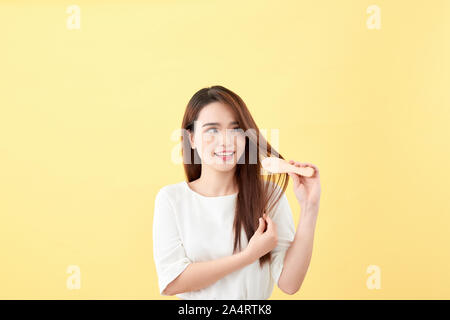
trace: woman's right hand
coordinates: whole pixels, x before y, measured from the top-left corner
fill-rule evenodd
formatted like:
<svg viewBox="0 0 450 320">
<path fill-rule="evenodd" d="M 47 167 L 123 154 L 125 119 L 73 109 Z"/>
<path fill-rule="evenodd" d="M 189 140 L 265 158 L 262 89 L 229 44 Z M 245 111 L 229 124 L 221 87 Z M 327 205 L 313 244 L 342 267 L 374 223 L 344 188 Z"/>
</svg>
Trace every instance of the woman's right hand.
<svg viewBox="0 0 450 320">
<path fill-rule="evenodd" d="M 276 247 L 278 240 L 277 234 L 276 225 L 270 217 L 264 214 L 264 218 L 259 218 L 259 225 L 253 236 L 250 239 L 246 249 L 245 249 L 252 259 L 253 262 L 266 254 Z M 267 223 L 267 229 L 264 231 L 266 225 Z"/>
</svg>

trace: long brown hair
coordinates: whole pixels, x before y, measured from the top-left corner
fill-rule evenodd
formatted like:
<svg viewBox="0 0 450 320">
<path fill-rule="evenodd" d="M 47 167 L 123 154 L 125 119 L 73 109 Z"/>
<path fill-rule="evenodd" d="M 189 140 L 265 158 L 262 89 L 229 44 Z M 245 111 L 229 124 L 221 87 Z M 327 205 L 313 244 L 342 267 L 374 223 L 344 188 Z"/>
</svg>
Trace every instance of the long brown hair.
<svg viewBox="0 0 450 320">
<path fill-rule="evenodd" d="M 188 103 L 182 122 L 182 135 L 181 139 L 184 170 L 189 182 L 193 181 L 199 178 L 201 174 L 201 160 L 196 149 L 192 149 L 189 139 L 189 132 L 194 133 L 194 124 L 202 108 L 212 102 L 220 102 L 231 107 L 242 130 L 247 133 L 245 139 L 245 162 L 239 161 L 236 165 L 235 178 L 238 188 L 237 202 L 233 228 L 234 232 L 234 252 L 241 249 L 241 241 L 240 234 L 243 226 L 249 241 L 258 227 L 258 220 L 265 213 L 272 217 L 272 209 L 276 206 L 288 186 L 289 174 L 267 174 L 266 183 L 262 177 L 261 172 L 262 168 L 260 156 L 273 156 L 284 159 L 262 136 L 245 103 L 237 94 L 222 86 L 216 85 L 199 90 L 192 97 Z M 261 268 L 264 262 L 271 260 L 271 251 L 259 258 Z M 249 160 L 249 150 L 257 154 L 256 159 Z M 278 194 L 273 186 L 280 186 Z"/>
</svg>

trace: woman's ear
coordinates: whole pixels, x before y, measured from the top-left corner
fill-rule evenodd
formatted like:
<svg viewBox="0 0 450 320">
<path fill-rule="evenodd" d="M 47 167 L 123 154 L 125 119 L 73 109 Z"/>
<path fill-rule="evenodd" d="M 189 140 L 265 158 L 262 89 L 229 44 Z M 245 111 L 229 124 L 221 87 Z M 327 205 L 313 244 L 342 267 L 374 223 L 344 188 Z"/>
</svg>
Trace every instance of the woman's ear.
<svg viewBox="0 0 450 320">
<path fill-rule="evenodd" d="M 192 150 L 193 149 L 197 148 L 195 146 L 194 140 L 194 136 L 192 132 L 190 130 L 189 133 L 189 139 L 191 146 Z"/>
</svg>

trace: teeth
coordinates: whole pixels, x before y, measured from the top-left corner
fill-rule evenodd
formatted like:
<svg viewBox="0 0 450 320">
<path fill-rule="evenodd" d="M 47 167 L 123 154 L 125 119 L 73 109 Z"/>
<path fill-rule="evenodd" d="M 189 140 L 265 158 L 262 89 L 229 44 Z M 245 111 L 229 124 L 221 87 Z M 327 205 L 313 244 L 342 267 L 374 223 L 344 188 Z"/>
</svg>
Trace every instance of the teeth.
<svg viewBox="0 0 450 320">
<path fill-rule="evenodd" d="M 229 152 L 231 153 L 216 153 L 216 155 L 223 156 L 228 156 L 234 154 L 234 152 Z"/>
</svg>

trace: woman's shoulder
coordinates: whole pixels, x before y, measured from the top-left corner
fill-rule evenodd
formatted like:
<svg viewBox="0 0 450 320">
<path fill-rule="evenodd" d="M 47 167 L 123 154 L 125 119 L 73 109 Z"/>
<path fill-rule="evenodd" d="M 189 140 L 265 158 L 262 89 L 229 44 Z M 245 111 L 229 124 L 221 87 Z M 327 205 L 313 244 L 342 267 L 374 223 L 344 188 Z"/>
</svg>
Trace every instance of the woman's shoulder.
<svg viewBox="0 0 450 320">
<path fill-rule="evenodd" d="M 182 182 L 179 182 L 162 186 L 159 190 L 158 193 L 162 193 L 166 195 L 170 195 L 178 193 L 184 190 L 184 184 L 187 182 L 183 181 L 180 181 Z"/>
<path fill-rule="evenodd" d="M 170 184 L 160 187 L 160 188 L 157 193 L 157 197 L 166 197 L 173 201 L 174 201 L 183 195 L 185 191 L 185 186 L 186 182 L 185 181 L 181 181 L 181 182 Z"/>
</svg>

